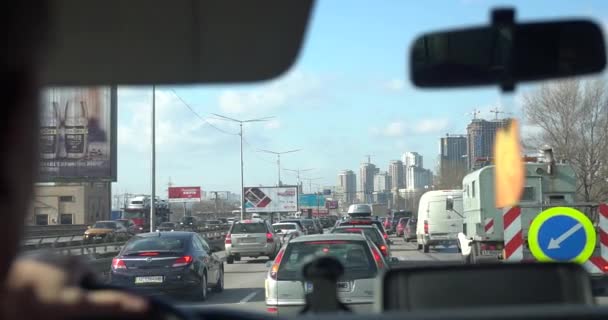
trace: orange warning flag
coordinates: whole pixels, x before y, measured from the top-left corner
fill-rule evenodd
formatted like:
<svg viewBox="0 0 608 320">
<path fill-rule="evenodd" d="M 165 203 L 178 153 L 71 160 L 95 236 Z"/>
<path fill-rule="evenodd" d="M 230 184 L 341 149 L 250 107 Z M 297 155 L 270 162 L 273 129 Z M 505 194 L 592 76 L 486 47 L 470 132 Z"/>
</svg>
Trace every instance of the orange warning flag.
<svg viewBox="0 0 608 320">
<path fill-rule="evenodd" d="M 518 204 L 522 194 L 525 181 L 525 173 L 524 165 L 521 153 L 521 142 L 519 132 L 519 125 L 516 119 L 511 119 L 506 127 L 497 131 L 495 141 L 494 149 L 495 171 L 495 199 L 497 208 L 502 208 Z"/>
</svg>

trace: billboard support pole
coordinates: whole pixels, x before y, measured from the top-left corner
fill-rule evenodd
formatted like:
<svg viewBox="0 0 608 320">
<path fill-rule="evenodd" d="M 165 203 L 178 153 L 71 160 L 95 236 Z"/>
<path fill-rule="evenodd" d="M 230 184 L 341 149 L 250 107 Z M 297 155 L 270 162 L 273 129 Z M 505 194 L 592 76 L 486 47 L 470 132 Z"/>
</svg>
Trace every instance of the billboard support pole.
<svg viewBox="0 0 608 320">
<path fill-rule="evenodd" d="M 152 110 L 151 114 L 152 118 L 151 139 L 151 194 L 150 217 L 150 232 L 154 232 L 155 210 L 156 201 L 155 186 L 155 84 L 152 87 Z"/>
</svg>

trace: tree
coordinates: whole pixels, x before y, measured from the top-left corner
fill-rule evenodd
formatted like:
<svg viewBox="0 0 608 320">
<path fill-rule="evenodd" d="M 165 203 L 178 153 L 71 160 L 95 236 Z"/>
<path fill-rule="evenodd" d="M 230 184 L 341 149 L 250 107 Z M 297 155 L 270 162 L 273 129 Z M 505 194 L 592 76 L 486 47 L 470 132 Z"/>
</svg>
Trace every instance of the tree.
<svg viewBox="0 0 608 320">
<path fill-rule="evenodd" d="M 557 160 L 565 160 L 573 166 L 577 176 L 577 190 L 580 197 L 585 201 L 604 201 L 608 195 L 608 98 L 607 85 L 604 79 L 583 80 L 569 79 L 545 85 L 528 94 L 524 95 L 523 104 L 525 119 L 527 123 L 539 129 L 538 133 L 530 135 L 527 139 L 526 144 L 534 144 L 538 146 L 545 144 L 552 146 Z"/>
</svg>

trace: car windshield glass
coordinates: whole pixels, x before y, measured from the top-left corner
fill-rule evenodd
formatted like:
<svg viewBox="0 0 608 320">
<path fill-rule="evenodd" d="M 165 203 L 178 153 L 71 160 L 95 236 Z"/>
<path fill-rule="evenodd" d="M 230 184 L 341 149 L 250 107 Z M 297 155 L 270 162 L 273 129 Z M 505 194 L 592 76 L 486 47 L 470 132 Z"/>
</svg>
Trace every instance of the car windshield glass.
<svg viewBox="0 0 608 320">
<path fill-rule="evenodd" d="M 166 222 L 162 223 L 159 225 L 162 227 L 174 227 L 175 225 L 174 223 Z"/>
<path fill-rule="evenodd" d="M 298 242 L 288 245 L 284 254 L 277 276 L 277 280 L 302 280 L 301 272 L 301 268 L 304 262 L 316 256 L 331 256 L 336 258 L 344 265 L 345 269 L 343 279 L 353 279 L 372 278 L 376 275 L 377 271 L 374 261 L 366 243 L 362 241 L 343 241 L 335 240 L 333 241 L 324 241 Z"/>
<path fill-rule="evenodd" d="M 295 230 L 296 228 L 297 227 L 293 224 L 279 224 L 277 225 L 273 225 L 273 227 L 275 231 L 284 230 Z"/>
<path fill-rule="evenodd" d="M 116 223 L 112 222 L 97 222 L 92 226 L 93 228 L 104 229 L 112 229 L 116 228 Z"/>
<path fill-rule="evenodd" d="M 235 224 L 234 224 L 230 232 L 232 234 L 244 234 L 261 233 L 265 233 L 268 231 L 267 230 L 266 226 L 262 223 L 237 223 Z"/>
<path fill-rule="evenodd" d="M 379 244 L 383 243 L 383 238 L 382 238 L 377 230 L 373 228 L 363 228 L 350 227 L 346 228 L 337 228 L 332 231 L 332 233 L 359 233 L 363 231 L 365 235 L 371 239 L 374 243 Z"/>
<path fill-rule="evenodd" d="M 124 254 L 128 254 L 133 252 L 158 250 L 159 251 L 183 251 L 185 244 L 185 239 L 170 237 L 143 237 L 131 240 L 125 247 Z"/>
</svg>

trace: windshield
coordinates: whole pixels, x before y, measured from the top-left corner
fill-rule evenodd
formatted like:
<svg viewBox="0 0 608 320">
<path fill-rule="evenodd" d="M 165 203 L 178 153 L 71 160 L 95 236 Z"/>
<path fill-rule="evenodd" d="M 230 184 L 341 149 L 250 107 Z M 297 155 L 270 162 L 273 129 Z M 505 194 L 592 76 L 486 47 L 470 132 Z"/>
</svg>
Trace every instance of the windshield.
<svg viewBox="0 0 608 320">
<path fill-rule="evenodd" d="M 105 229 L 112 229 L 116 228 L 116 223 L 114 222 L 96 222 L 92 227 L 92 228 Z"/>
<path fill-rule="evenodd" d="M 362 232 L 368 237 L 376 244 L 381 244 L 383 243 L 383 239 L 379 233 L 375 228 L 361 228 L 350 227 L 346 228 L 337 228 L 332 231 L 332 233 L 358 233 Z"/>
<path fill-rule="evenodd" d="M 160 237 L 147 237 L 145 238 L 136 238 L 128 242 L 123 251 L 123 254 L 127 254 L 135 252 L 144 251 L 171 251 L 180 252 L 184 250 L 185 244 L 185 239 L 178 238 Z"/>
<path fill-rule="evenodd" d="M 608 81 L 605 74 L 517 84 L 513 93 L 503 94 L 497 86 L 430 89 L 417 88 L 410 79 L 410 49 L 421 33 L 488 24 L 493 7 L 514 6 L 517 22 L 576 17 L 591 18 L 603 28 L 608 24 L 608 2 L 602 0 L 572 1 L 453 0 L 449 1 L 342 1 L 320 0 L 315 3 L 298 58 L 290 69 L 274 79 L 252 83 L 127 85 L 84 87 L 46 87 L 40 94 L 39 166 L 21 247 L 23 252 L 47 249 L 83 256 L 105 283 L 113 284 L 111 260 L 121 250 L 181 250 L 194 245 L 214 252 L 206 263 L 221 268 L 223 290 L 214 290 L 219 271 L 208 273 L 208 301 L 188 299 L 190 288 L 177 286 L 184 296 L 168 293 L 174 288 L 172 267 L 155 270 L 131 269 L 129 289 L 144 289 L 190 307 L 216 306 L 263 312 L 301 300 L 303 296 L 272 300 L 265 286 L 273 280 L 265 263 L 278 261 L 280 248 L 285 248 L 278 279 L 300 280 L 299 271 L 306 256 L 329 253 L 344 262 L 348 277 L 374 277 L 377 273 L 372 254 L 365 243 L 322 245 L 302 243 L 302 237 L 343 237 L 359 228 L 376 243 L 386 243 L 384 259 L 397 258 L 397 266 L 423 267 L 447 263 L 516 262 L 537 260 L 529 249 L 528 234 L 532 221 L 548 208 L 558 206 L 575 208 L 591 219 L 598 238 L 605 233 L 598 206 L 608 200 Z M 526 177 L 520 203 L 496 209 L 494 142 L 512 118 L 519 121 L 521 146 L 514 158 L 524 158 Z M 148 232 L 164 235 L 192 232 L 208 243 L 194 239 L 189 246 L 175 238 L 137 238 Z M 134 225 L 125 230 L 87 232 L 88 227 L 114 229 L 116 219 L 131 219 Z M 379 295 L 356 292 L 352 300 L 371 305 L 365 312 L 373 312 L 372 302 Z M 587 268 L 606 255 L 599 239 Z M 135 277 L 162 277 L 163 283 L 135 285 Z M 363 250 L 357 263 L 344 258 L 354 248 Z M 503 216 L 509 212 L 517 230 L 506 231 Z M 590 271 L 593 276 L 607 275 L 608 262 Z M 197 260 L 190 266 L 201 276 L 208 266 Z M 138 45 L 137 39 L 116 38 L 120 46 Z M 540 150 L 544 146 L 553 147 L 552 158 Z M 205 27 L 194 34 L 209 40 Z M 264 43 L 242 43 L 244 50 Z M 176 34 L 175 39 L 190 39 L 191 34 Z M 476 239 L 472 245 L 461 245 L 462 239 Z M 513 243 L 505 235 L 518 235 Z M 170 54 L 176 51 L 159 43 Z M 380 231 L 376 232 L 364 226 L 373 225 Z M 2 185 L 13 190 L 10 180 Z M 246 25 L 231 30 L 249 30 Z M 281 62 L 284 53 L 275 53 Z M 570 248 L 565 239 L 561 248 Z"/>
<path fill-rule="evenodd" d="M 274 224 L 273 227 L 275 231 L 286 230 L 294 230 L 296 229 L 296 225 L 294 224 Z"/>
<path fill-rule="evenodd" d="M 231 234 L 247 234 L 262 233 L 266 233 L 267 231 L 266 225 L 265 225 L 261 223 L 234 223 L 230 231 Z"/>
<path fill-rule="evenodd" d="M 316 256 L 324 256 L 328 255 L 338 259 L 345 267 L 345 271 L 342 279 L 347 280 L 354 279 L 373 278 L 377 272 L 377 268 L 366 243 L 361 241 L 337 241 L 320 242 L 299 242 L 288 245 L 283 257 L 277 276 L 277 280 L 302 280 L 301 271 L 302 262 Z"/>
</svg>

